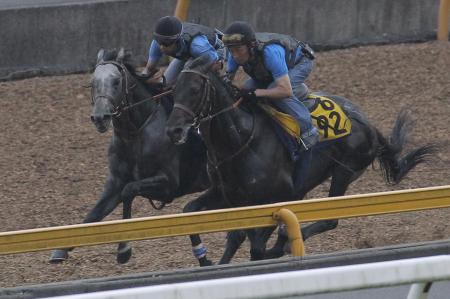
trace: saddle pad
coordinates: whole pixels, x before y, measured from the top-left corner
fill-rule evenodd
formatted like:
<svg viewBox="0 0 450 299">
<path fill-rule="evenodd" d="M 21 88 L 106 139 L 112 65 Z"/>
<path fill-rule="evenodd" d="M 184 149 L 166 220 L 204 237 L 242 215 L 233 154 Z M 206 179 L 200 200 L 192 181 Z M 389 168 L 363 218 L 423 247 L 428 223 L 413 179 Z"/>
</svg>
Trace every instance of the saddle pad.
<svg viewBox="0 0 450 299">
<path fill-rule="evenodd" d="M 352 125 L 350 120 L 339 105 L 331 99 L 324 96 L 313 94 L 309 94 L 304 101 L 310 112 L 313 125 L 319 130 L 320 136 L 320 141 L 331 140 L 346 136 L 350 134 Z"/>
<path fill-rule="evenodd" d="M 298 142 L 299 142 L 300 136 L 300 127 L 298 123 L 295 118 L 290 115 L 287 114 L 279 111 L 273 107 L 268 104 L 258 102 L 258 106 L 261 108 L 276 122 L 291 136 Z"/>
</svg>

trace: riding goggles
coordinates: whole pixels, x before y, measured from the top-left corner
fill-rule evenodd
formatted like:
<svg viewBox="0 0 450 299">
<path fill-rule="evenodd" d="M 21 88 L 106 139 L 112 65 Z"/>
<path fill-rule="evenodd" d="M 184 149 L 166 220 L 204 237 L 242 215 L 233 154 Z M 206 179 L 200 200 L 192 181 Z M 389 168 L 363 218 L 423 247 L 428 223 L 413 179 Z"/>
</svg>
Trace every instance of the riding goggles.
<svg viewBox="0 0 450 299">
<path fill-rule="evenodd" d="M 164 47 L 168 47 L 172 45 L 178 41 L 180 37 L 180 34 L 178 34 L 170 36 L 166 36 L 155 33 L 154 32 L 154 37 L 158 44 L 164 46 Z"/>
<path fill-rule="evenodd" d="M 237 46 L 245 45 L 247 42 L 244 35 L 242 34 L 234 33 L 236 34 L 224 34 L 222 38 L 222 40 L 226 47 L 230 47 Z"/>
</svg>

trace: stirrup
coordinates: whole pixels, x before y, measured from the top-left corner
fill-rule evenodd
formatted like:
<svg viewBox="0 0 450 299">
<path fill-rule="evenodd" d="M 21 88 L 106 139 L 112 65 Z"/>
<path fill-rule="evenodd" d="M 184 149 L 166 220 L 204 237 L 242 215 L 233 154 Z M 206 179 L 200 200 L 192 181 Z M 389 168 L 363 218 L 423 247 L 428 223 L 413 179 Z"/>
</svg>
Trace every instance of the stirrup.
<svg viewBox="0 0 450 299">
<path fill-rule="evenodd" d="M 307 151 L 311 148 L 318 142 L 319 138 L 319 134 L 317 128 L 314 127 L 306 133 L 302 134 L 303 135 L 299 138 L 299 142 L 301 146 L 301 150 L 303 151 Z"/>
</svg>

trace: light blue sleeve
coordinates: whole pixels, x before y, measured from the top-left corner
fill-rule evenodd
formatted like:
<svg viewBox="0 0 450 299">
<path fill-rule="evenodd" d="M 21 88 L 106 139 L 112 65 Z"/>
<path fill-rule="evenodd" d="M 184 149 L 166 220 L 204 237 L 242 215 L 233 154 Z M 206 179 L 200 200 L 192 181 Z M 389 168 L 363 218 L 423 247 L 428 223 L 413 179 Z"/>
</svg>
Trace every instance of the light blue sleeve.
<svg viewBox="0 0 450 299">
<path fill-rule="evenodd" d="M 271 73 L 274 79 L 275 80 L 287 74 L 288 74 L 288 68 L 286 64 L 285 49 L 281 45 L 275 44 L 270 44 L 264 48 L 264 62 L 266 67 Z"/>
<path fill-rule="evenodd" d="M 155 41 L 157 40 L 153 40 L 150 46 L 149 51 L 149 60 L 151 60 L 155 62 L 159 61 L 163 54 L 160 49 L 159 46 L 159 44 Z"/>
<path fill-rule="evenodd" d="M 216 61 L 219 59 L 218 55 L 216 51 L 212 45 L 209 42 L 206 36 L 204 35 L 197 35 L 191 42 L 190 49 L 191 57 L 196 58 L 203 55 L 208 55 L 211 60 Z"/>
<path fill-rule="evenodd" d="M 227 70 L 226 68 L 227 73 L 235 73 L 237 70 L 239 66 L 233 58 L 230 52 L 228 50 Z"/>
</svg>

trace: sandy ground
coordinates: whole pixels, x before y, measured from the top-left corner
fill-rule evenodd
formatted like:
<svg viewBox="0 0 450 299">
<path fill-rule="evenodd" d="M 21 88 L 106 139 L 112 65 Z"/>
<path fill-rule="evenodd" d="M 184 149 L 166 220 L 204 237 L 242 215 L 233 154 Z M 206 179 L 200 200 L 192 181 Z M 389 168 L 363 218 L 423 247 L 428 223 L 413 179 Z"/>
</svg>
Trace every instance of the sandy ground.
<svg viewBox="0 0 450 299">
<path fill-rule="evenodd" d="M 100 135 L 90 122 L 89 89 L 82 87 L 89 81 L 89 74 L 36 78 L 0 84 L 0 126 L 2 130 L 0 137 L 0 232 L 80 223 L 101 192 L 107 174 L 106 149 L 112 132 Z M 386 186 L 377 169 L 370 169 L 349 189 L 348 194 L 354 194 L 444 185 L 450 184 L 450 165 L 448 120 L 450 113 L 450 47 L 448 43 L 429 43 L 363 47 L 319 53 L 315 70 L 308 82 L 312 90 L 324 90 L 347 97 L 359 105 L 369 118 L 385 135 L 389 134 L 398 111 L 405 106 L 410 108 L 417 122 L 410 141 L 412 146 L 433 142 L 441 144 L 442 149 L 431 162 L 417 168 L 397 186 Z M 196 261 L 191 255 L 187 236 L 167 239 L 133 242 L 134 254 L 128 265 L 118 265 L 115 260 L 116 245 L 95 246 L 75 249 L 68 261 L 57 265 L 48 263 L 50 251 L 0 256 L 0 287 L 6 287 L 161 270 L 196 267 Z M 341 220 L 337 229 L 306 241 L 307 254 L 310 254 L 450 238 L 449 208 L 419 212 L 347 219 Z M 191 195 L 179 199 L 162 212 L 154 212 L 146 200 L 136 198 L 133 210 L 134 217 L 178 213 L 186 202 L 197 195 Z M 204 235 L 204 242 L 209 248 L 209 255 L 215 262 L 219 259 L 225 242 L 224 233 Z M 248 261 L 248 243 L 246 242 L 232 262 Z M 327 182 L 309 194 L 309 198 L 325 197 L 328 186 Z M 119 208 L 106 220 L 119 219 L 121 212 Z"/>
</svg>

